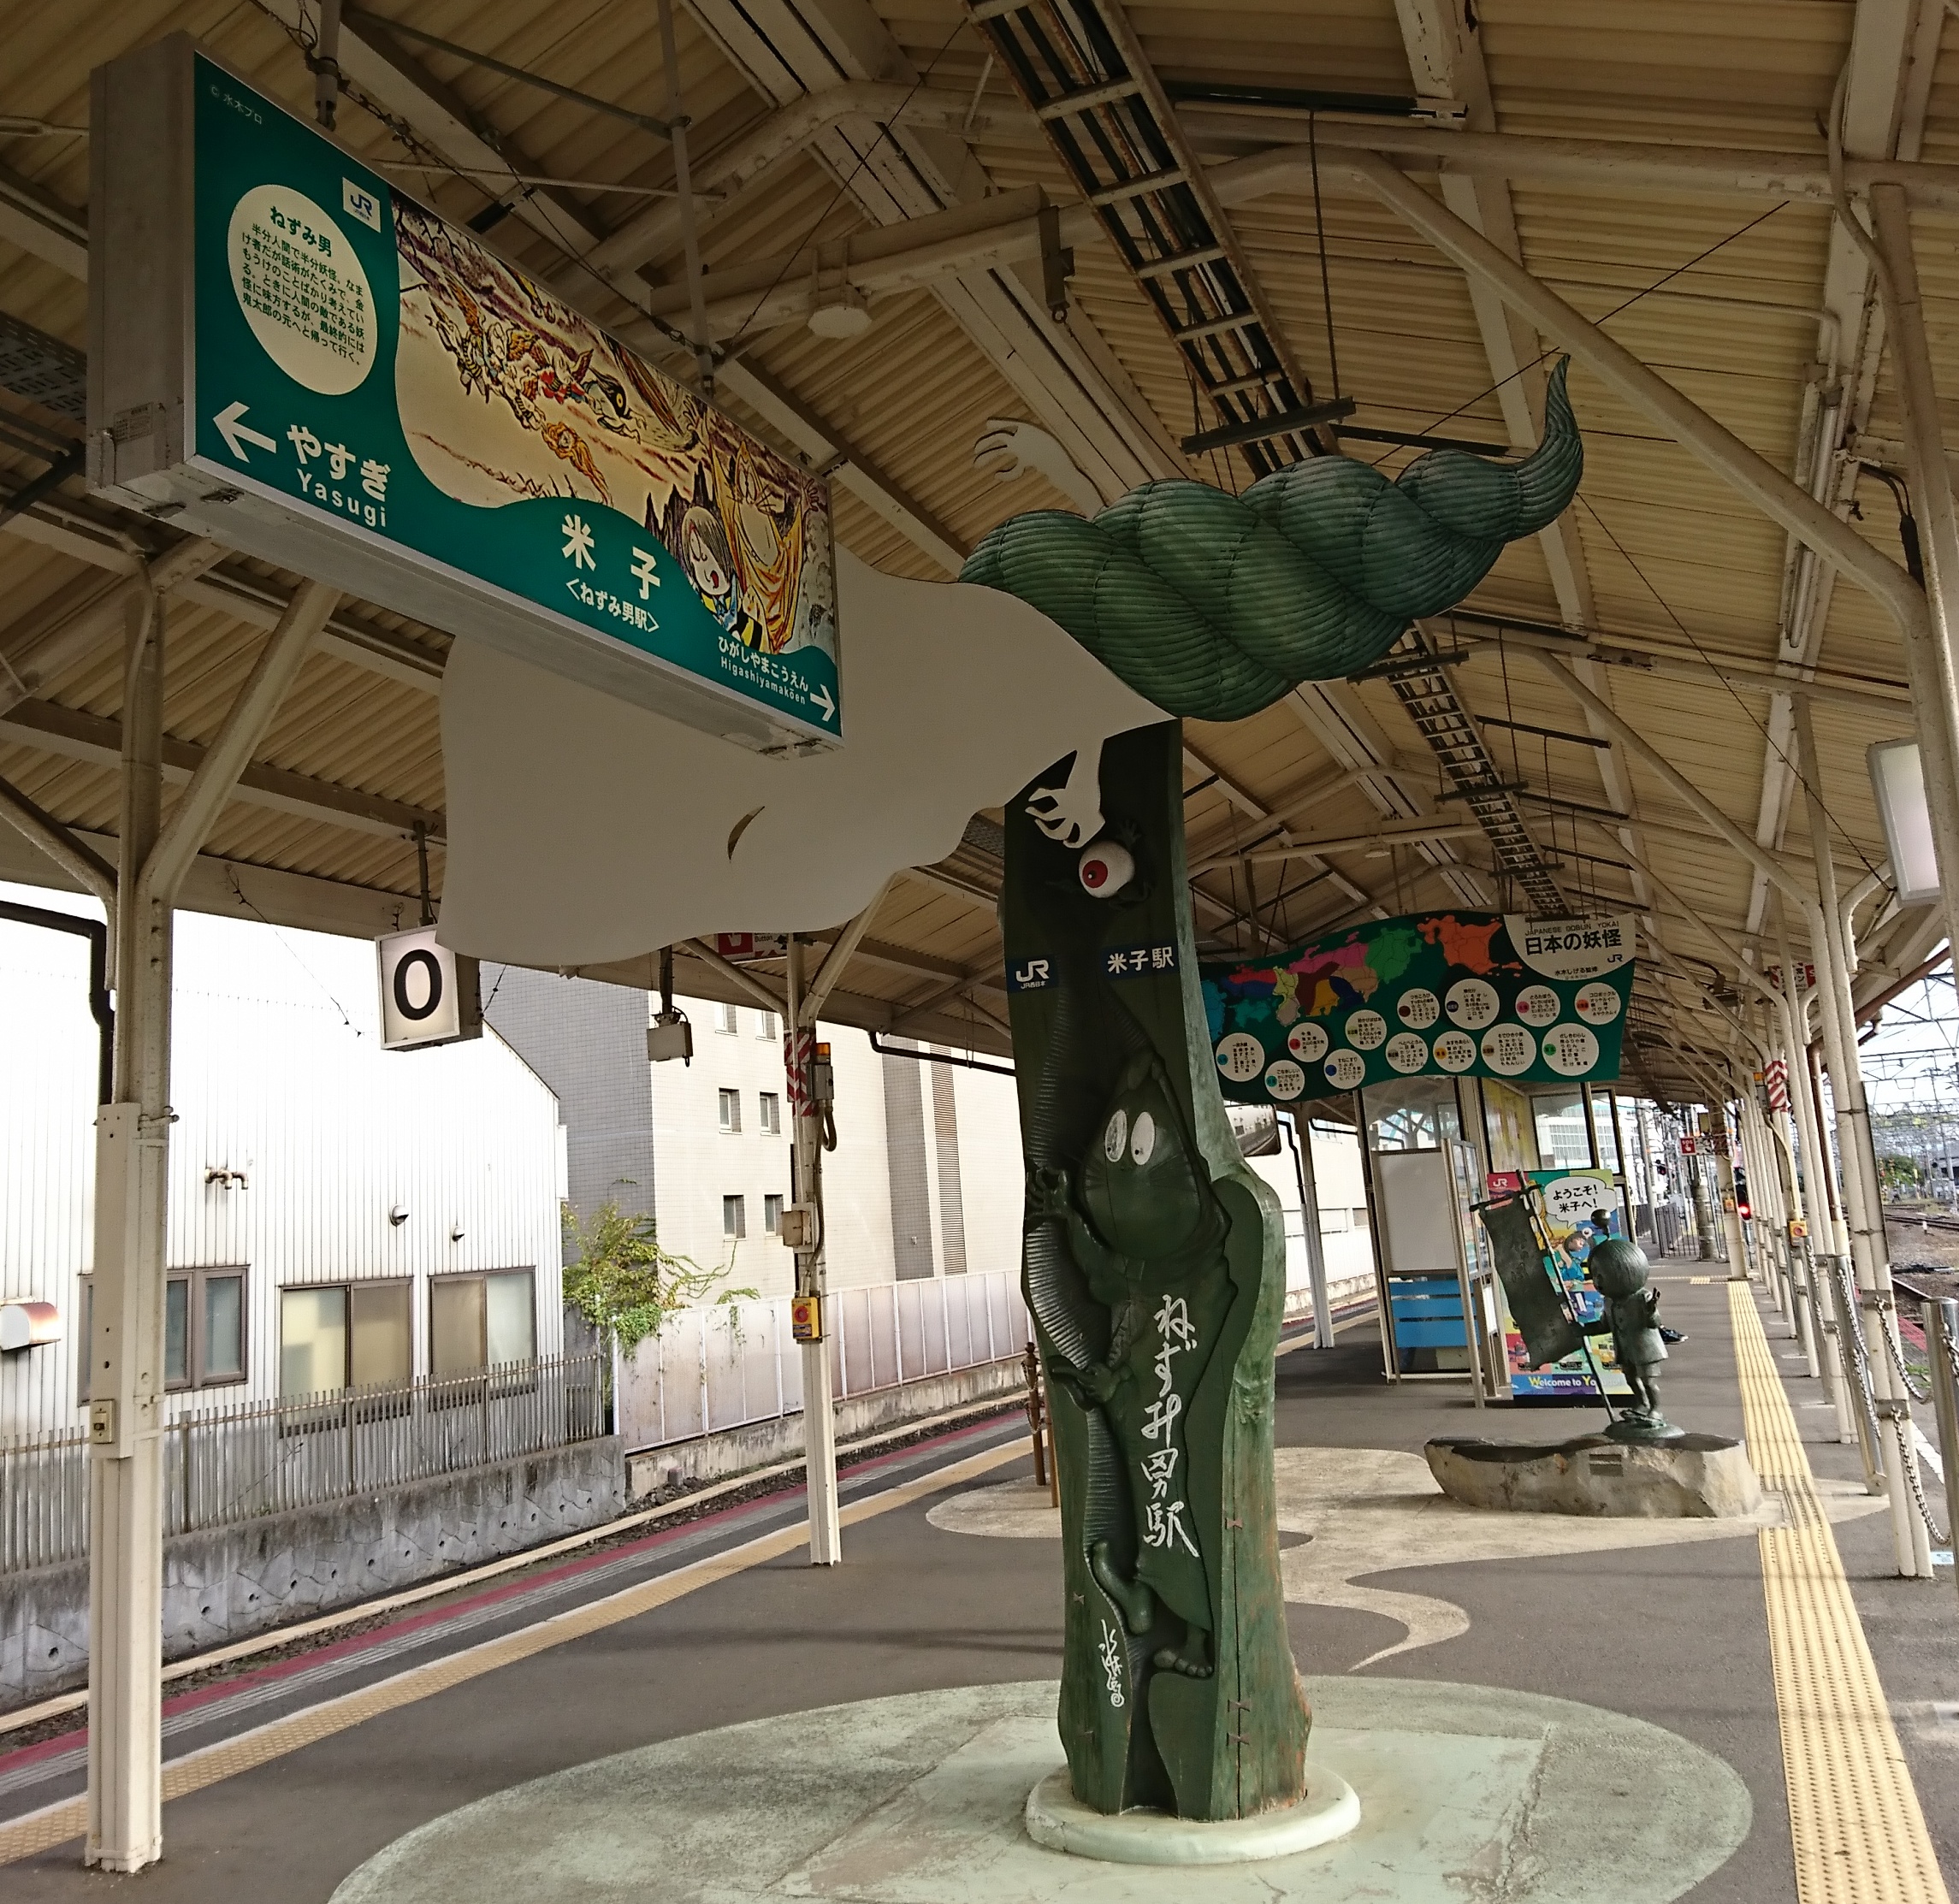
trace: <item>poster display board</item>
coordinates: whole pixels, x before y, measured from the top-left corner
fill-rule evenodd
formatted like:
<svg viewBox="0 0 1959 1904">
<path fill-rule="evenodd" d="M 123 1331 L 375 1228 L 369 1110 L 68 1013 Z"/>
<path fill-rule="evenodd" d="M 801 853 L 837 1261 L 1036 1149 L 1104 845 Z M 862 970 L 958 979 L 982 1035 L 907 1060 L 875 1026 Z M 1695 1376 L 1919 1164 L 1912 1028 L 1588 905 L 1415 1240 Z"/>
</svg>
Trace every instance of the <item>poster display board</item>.
<svg viewBox="0 0 1959 1904">
<path fill-rule="evenodd" d="M 1622 1234 L 1618 1192 L 1610 1171 L 1586 1170 L 1531 1170 L 1520 1174 L 1539 1190 L 1552 1251 L 1544 1260 L 1547 1275 L 1556 1279 L 1579 1322 L 1595 1320 L 1603 1313 L 1603 1300 L 1590 1283 L 1585 1267 L 1593 1245 L 1604 1234 Z M 1516 1398 L 1596 1398 L 1599 1389 L 1592 1371 L 1595 1360 L 1602 1374 L 1608 1395 L 1630 1395 L 1630 1386 L 1617 1368 L 1610 1335 L 1593 1336 L 1571 1353 L 1544 1367 L 1531 1368 L 1523 1337 L 1506 1297 L 1504 1345 L 1512 1395 Z M 1600 1209 L 1607 1213 L 1607 1227 L 1601 1232 L 1591 1219 Z"/>
<path fill-rule="evenodd" d="M 1609 1081 L 1618 1078 L 1625 1015 L 1633 985 L 1636 928 L 1631 914 L 1568 920 L 1455 910 L 1371 921 L 1259 961 L 1204 963 L 1199 973 L 1223 1095 L 1238 1102 L 1293 1103 L 1417 1075 L 1495 1077 L 1514 1081 Z"/>
<path fill-rule="evenodd" d="M 91 231 L 90 478 L 100 489 L 230 545 L 745 744 L 763 748 L 838 739 L 843 732 L 829 489 L 614 340 L 467 228 L 449 223 L 177 34 L 115 61 L 94 74 Z"/>
</svg>

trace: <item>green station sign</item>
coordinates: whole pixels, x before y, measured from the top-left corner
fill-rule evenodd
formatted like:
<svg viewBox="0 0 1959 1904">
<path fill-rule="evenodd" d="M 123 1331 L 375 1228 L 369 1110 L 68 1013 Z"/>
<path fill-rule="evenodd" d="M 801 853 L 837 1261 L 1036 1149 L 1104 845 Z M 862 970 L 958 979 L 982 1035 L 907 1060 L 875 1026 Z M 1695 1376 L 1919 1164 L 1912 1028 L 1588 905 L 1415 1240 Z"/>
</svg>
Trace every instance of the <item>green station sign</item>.
<svg viewBox="0 0 1959 1904">
<path fill-rule="evenodd" d="M 1286 1105 L 1413 1076 L 1484 1076 L 1518 1082 L 1608 1081 L 1618 1078 L 1625 1016 L 1635 976 L 1636 923 L 1631 915 L 1557 919 L 1454 910 L 1375 921 L 1254 961 L 1205 962 L 1199 974 L 1222 1091 L 1234 1101 Z"/>
<path fill-rule="evenodd" d="M 98 72 L 98 151 L 92 214 L 92 354 L 99 370 L 91 420 L 98 485 L 216 539 L 754 747 L 839 739 L 843 723 L 828 488 L 645 362 L 469 229 L 449 223 L 177 35 Z"/>
</svg>

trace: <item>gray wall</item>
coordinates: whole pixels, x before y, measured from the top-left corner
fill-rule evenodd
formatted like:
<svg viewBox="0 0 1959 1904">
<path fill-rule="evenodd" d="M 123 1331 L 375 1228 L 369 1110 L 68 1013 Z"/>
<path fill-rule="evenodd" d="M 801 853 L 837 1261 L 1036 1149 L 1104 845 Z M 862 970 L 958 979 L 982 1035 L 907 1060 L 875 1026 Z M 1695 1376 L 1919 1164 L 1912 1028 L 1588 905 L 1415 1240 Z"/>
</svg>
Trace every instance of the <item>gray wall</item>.
<svg viewBox="0 0 1959 1904">
<path fill-rule="evenodd" d="M 215 1648 L 269 1629 L 366 1599 L 600 1524 L 624 1511 L 622 1444 L 609 1437 L 367 1496 L 170 1537 L 164 1542 L 163 1647 L 166 1660 Z M 88 1564 L 80 1561 L 0 1576 L 0 1710 L 34 1701 L 86 1682 L 87 1676 Z"/>
<path fill-rule="evenodd" d="M 936 1265 L 926 1161 L 927 1136 L 920 1061 L 886 1052 L 882 1063 L 895 1273 L 898 1280 L 932 1277 Z"/>
<path fill-rule="evenodd" d="M 481 974 L 486 1019 L 555 1093 L 567 1132 L 569 1197 L 583 1221 L 609 1198 L 630 1215 L 654 1211 L 653 1113 L 645 1044 L 649 1016 L 648 994 L 638 990 L 511 967 L 484 965 Z"/>
</svg>

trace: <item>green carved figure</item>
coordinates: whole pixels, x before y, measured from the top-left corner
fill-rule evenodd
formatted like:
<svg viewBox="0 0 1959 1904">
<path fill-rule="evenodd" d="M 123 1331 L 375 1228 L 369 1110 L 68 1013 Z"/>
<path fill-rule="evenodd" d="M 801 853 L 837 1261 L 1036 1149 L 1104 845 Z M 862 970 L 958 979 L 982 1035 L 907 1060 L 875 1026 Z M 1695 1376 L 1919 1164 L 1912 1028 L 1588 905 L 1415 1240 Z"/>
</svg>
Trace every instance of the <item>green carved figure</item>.
<svg viewBox="0 0 1959 1904">
<path fill-rule="evenodd" d="M 1272 1491 L 1273 1360 L 1284 1297 L 1283 1239 L 1276 1200 L 1242 1159 L 1222 1109 L 1198 985 L 1183 854 L 1181 727 L 1175 721 L 1123 734 L 1039 778 L 1008 806 L 1002 914 L 1027 1178 L 1023 1280 L 1050 1387 L 1062 1501 L 1065 1643 L 1058 1724 L 1077 1797 L 1105 1812 L 1146 1805 L 1196 1819 L 1244 1818 L 1301 1798 L 1309 1718 L 1287 1637 Z"/>
<path fill-rule="evenodd" d="M 1110 1338 L 1099 1360 L 1054 1372 L 1086 1406 L 1100 1410 L 1121 1448 L 1140 1539 L 1133 1576 L 1122 1576 L 1104 1540 L 1089 1550 L 1092 1577 L 1121 1608 L 1131 1635 L 1157 1634 L 1160 1605 L 1182 1623 L 1183 1635 L 1154 1651 L 1154 1665 L 1199 1679 L 1211 1676 L 1210 1595 L 1187 1498 L 1188 1446 L 1183 1422 L 1230 1298 L 1222 1253 L 1226 1227 L 1159 1058 L 1139 1052 L 1127 1064 L 1076 1177 L 1064 1165 L 1036 1173 L 1033 1215 L 1064 1224 L 1069 1249 L 1094 1300 L 1111 1313 Z"/>
<path fill-rule="evenodd" d="M 1669 1439 L 1681 1432 L 1666 1422 L 1659 1407 L 1659 1365 L 1667 1358 L 1657 1318 L 1658 1293 L 1648 1286 L 1649 1261 L 1636 1242 L 1601 1233 L 1587 1258 L 1587 1273 L 1605 1304 L 1601 1317 L 1581 1326 L 1588 1335 L 1612 1335 L 1616 1361 L 1631 1391 L 1632 1406 L 1620 1413 L 1606 1432 L 1615 1439 L 1644 1440 Z M 1606 1212 L 1595 1211 L 1591 1220 L 1601 1233 L 1608 1227 Z"/>
</svg>

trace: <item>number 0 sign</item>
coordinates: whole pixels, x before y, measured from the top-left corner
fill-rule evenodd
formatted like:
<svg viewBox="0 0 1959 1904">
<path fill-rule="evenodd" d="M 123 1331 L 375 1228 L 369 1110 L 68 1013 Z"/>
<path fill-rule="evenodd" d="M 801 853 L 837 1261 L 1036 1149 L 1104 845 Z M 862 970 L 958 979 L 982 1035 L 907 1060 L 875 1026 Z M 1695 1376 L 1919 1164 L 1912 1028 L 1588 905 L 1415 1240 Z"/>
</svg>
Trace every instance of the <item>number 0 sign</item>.
<svg viewBox="0 0 1959 1904">
<path fill-rule="evenodd" d="M 389 1050 L 411 1049 L 481 1037 L 482 1027 L 477 961 L 439 945 L 434 926 L 384 936 L 376 943 L 383 1048 Z"/>
</svg>

